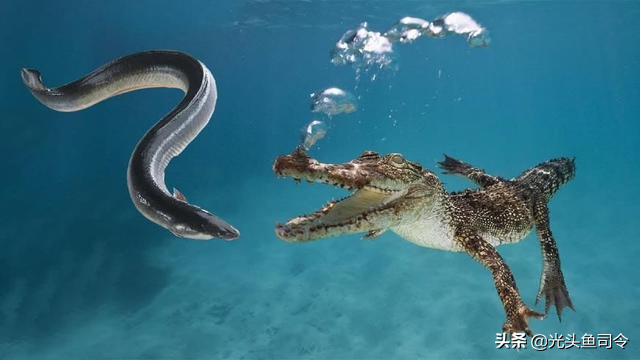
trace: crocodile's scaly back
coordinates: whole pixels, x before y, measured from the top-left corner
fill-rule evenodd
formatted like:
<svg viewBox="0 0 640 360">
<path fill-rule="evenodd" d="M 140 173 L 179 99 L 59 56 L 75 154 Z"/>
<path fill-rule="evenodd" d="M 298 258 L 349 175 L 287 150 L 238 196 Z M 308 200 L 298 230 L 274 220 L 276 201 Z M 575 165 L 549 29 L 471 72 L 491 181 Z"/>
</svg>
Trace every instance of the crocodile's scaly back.
<svg viewBox="0 0 640 360">
<path fill-rule="evenodd" d="M 563 157 L 550 160 L 540 164 L 528 170 L 513 180 L 518 186 L 533 193 L 541 195 L 547 200 L 551 198 L 559 188 L 570 180 L 575 176 L 575 158 L 569 158 Z"/>
</svg>

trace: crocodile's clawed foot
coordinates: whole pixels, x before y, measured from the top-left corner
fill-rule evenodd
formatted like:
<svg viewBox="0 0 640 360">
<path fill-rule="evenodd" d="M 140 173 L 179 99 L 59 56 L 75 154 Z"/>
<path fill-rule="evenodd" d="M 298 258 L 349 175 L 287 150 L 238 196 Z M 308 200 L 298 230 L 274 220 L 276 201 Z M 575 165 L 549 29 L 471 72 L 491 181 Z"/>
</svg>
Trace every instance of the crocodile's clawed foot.
<svg viewBox="0 0 640 360">
<path fill-rule="evenodd" d="M 547 316 L 545 314 L 537 312 L 527 307 L 526 305 L 522 304 L 519 309 L 517 313 L 513 316 L 509 316 L 507 320 L 503 326 L 503 332 L 510 334 L 521 332 L 525 332 L 528 336 L 533 337 L 533 333 L 528 326 L 528 322 L 529 318 L 534 317 L 541 319 L 545 318 Z"/>
<path fill-rule="evenodd" d="M 564 281 L 562 274 L 558 274 L 547 276 L 541 283 L 536 299 L 535 304 L 537 305 L 544 293 L 545 301 L 545 314 L 548 314 L 549 310 L 552 305 L 555 305 L 559 320 L 561 321 L 561 315 L 563 308 L 568 307 L 574 311 L 575 311 Z"/>
<path fill-rule="evenodd" d="M 448 156 L 448 155 L 444 154 L 445 160 L 438 162 L 438 166 L 443 170 L 445 174 L 451 174 L 466 175 L 470 170 L 470 166 L 467 164 L 461 161 Z"/>
</svg>

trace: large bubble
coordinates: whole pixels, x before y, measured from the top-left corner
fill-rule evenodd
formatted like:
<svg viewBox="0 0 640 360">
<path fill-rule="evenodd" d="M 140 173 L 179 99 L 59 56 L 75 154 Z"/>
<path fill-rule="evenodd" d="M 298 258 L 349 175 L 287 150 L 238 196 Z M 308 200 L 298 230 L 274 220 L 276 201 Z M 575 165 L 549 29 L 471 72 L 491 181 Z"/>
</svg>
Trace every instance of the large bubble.
<svg viewBox="0 0 640 360">
<path fill-rule="evenodd" d="M 472 47 L 480 47 L 490 45 L 491 39 L 488 30 L 480 26 L 472 17 L 465 13 L 459 12 L 454 12 L 437 19 L 442 21 L 445 30 L 450 33 L 466 36 L 468 45 Z"/>
<path fill-rule="evenodd" d="M 311 111 L 323 113 L 330 117 L 342 113 L 350 113 L 357 110 L 356 98 L 350 93 L 335 87 L 331 87 L 310 95 L 311 101 Z"/>
<path fill-rule="evenodd" d="M 313 120 L 303 129 L 301 139 L 301 144 L 305 150 L 309 150 L 318 141 L 323 138 L 326 134 L 328 127 L 323 121 L 317 120 Z"/>
</svg>

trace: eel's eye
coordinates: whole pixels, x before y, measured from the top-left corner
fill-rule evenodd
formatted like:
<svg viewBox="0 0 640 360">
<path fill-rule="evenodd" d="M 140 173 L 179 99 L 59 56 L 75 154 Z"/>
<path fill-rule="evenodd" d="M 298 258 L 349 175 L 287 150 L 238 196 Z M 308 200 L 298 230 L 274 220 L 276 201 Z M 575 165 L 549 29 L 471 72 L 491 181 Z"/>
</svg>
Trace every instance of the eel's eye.
<svg viewBox="0 0 640 360">
<path fill-rule="evenodd" d="M 396 155 L 391 156 L 390 161 L 389 159 L 390 164 L 396 167 L 404 167 L 406 162 L 405 163 L 405 159 L 399 154 L 394 154 Z"/>
</svg>

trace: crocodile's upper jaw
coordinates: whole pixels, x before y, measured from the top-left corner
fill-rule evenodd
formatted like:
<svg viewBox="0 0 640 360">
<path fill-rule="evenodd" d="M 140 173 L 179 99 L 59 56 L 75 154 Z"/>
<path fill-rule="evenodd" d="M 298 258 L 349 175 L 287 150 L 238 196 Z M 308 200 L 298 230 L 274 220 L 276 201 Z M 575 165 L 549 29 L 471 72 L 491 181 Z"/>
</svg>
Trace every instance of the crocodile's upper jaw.
<svg viewBox="0 0 640 360">
<path fill-rule="evenodd" d="M 293 154 L 278 157 L 273 166 L 274 172 L 280 176 L 292 177 L 297 181 L 304 180 L 329 184 L 355 191 L 349 196 L 339 201 L 333 201 L 314 213 L 296 217 L 283 224 L 276 224 L 276 235 L 286 241 L 309 241 L 322 238 L 380 230 L 395 226 L 411 218 L 407 213 L 416 213 L 423 198 L 432 192 L 424 178 L 434 173 L 422 169 L 419 164 L 406 161 L 400 154 L 392 154 L 381 156 L 373 152 L 367 152 L 350 162 L 341 164 L 323 164 L 309 157 L 300 147 Z"/>
</svg>

